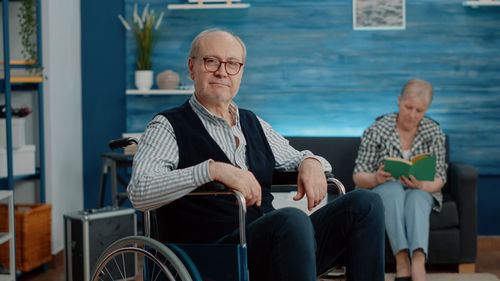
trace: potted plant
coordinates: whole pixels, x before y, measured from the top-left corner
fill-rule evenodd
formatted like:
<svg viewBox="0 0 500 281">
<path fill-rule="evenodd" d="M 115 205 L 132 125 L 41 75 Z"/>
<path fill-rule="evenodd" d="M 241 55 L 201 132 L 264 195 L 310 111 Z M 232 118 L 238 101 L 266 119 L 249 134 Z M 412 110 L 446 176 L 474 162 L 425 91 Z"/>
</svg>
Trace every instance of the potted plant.
<svg viewBox="0 0 500 281">
<path fill-rule="evenodd" d="M 21 38 L 21 43 L 22 47 L 21 52 L 24 58 L 28 63 L 28 72 L 33 74 L 42 76 L 43 68 L 40 64 L 39 56 L 38 52 L 37 47 L 38 42 L 36 42 L 37 29 L 38 25 L 36 15 L 37 4 L 35 0 L 23 0 L 19 9 L 19 13 L 17 15 L 20 25 L 20 29 L 19 34 Z"/>
<path fill-rule="evenodd" d="M 145 6 L 141 16 L 140 17 L 137 11 L 137 3 L 134 7 L 132 24 L 129 24 L 122 15 L 117 15 L 123 25 L 128 30 L 134 30 L 137 44 L 137 57 L 136 61 L 137 69 L 135 73 L 135 85 L 140 90 L 149 90 L 153 84 L 153 75 L 151 58 L 154 48 L 159 36 L 159 32 L 158 30 L 164 15 L 164 11 L 158 14 L 153 10 L 149 10 L 149 3 Z"/>
</svg>

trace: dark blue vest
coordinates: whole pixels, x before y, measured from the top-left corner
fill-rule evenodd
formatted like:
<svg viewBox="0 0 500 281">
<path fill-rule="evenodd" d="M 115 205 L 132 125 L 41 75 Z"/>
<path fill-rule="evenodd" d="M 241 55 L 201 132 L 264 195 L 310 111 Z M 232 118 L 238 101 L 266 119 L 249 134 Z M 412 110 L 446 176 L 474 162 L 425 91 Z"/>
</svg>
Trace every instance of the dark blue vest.
<svg viewBox="0 0 500 281">
<path fill-rule="evenodd" d="M 178 243 L 183 242 L 195 243 L 200 242 L 213 242 L 232 231 L 238 227 L 238 211 L 235 197 L 231 195 L 220 195 L 218 196 L 185 196 L 157 210 L 159 238 L 162 242 Z M 209 159 L 222 162 L 231 163 L 225 154 L 208 132 L 199 118 L 192 109 L 188 101 L 181 106 L 159 113 L 168 119 L 174 130 L 179 150 L 179 169 L 193 166 Z M 273 198 L 270 191 L 275 163 L 274 156 L 259 121 L 253 113 L 247 110 L 239 109 L 240 122 L 247 143 L 246 153 L 249 169 L 255 176 L 262 188 L 262 202 L 261 207 L 252 206 L 247 209 L 247 221 L 250 222 L 256 219 L 264 213 L 273 210 L 271 203 Z"/>
</svg>

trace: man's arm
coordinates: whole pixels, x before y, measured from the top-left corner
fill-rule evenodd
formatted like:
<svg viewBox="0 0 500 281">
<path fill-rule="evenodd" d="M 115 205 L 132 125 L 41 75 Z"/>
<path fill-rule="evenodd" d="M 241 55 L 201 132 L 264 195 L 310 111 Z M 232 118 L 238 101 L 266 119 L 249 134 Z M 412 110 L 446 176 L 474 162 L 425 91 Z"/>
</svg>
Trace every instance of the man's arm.
<svg viewBox="0 0 500 281">
<path fill-rule="evenodd" d="M 316 206 L 324 199 L 327 193 L 327 184 L 324 172 L 330 172 L 332 169 L 331 165 L 322 157 L 314 155 L 311 151 L 305 150 L 300 152 L 293 148 L 286 139 L 273 130 L 271 126 L 266 122 L 259 118 L 259 120 L 272 150 L 276 161 L 276 168 L 286 170 L 284 171 L 298 170 L 298 190 L 294 200 L 301 200 L 305 194 L 307 197 L 309 211 Z"/>
<path fill-rule="evenodd" d="M 164 116 L 156 116 L 149 124 L 139 142 L 134 159 L 132 175 L 128 188 L 129 197 L 133 205 L 136 209 L 144 211 L 154 209 L 173 201 L 183 196 L 192 191 L 197 187 L 206 183 L 212 181 L 209 170 L 209 160 L 205 161 L 197 165 L 183 169 L 177 169 L 179 158 L 177 145 L 172 126 Z"/>
</svg>

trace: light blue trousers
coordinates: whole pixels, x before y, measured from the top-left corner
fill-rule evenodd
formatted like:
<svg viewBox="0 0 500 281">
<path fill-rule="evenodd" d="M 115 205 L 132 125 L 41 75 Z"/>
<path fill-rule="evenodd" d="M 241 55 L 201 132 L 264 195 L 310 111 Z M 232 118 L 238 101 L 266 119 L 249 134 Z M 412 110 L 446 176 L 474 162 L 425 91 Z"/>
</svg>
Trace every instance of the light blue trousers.
<svg viewBox="0 0 500 281">
<path fill-rule="evenodd" d="M 429 218 L 432 208 L 434 200 L 431 194 L 421 190 L 404 187 L 400 182 L 392 180 L 382 184 L 372 189 L 376 193 L 380 195 L 385 209 L 385 222 L 386 230 L 394 256 L 398 251 L 408 249 L 411 258 L 413 253 L 416 249 L 422 249 L 427 257 L 429 230 Z"/>
</svg>

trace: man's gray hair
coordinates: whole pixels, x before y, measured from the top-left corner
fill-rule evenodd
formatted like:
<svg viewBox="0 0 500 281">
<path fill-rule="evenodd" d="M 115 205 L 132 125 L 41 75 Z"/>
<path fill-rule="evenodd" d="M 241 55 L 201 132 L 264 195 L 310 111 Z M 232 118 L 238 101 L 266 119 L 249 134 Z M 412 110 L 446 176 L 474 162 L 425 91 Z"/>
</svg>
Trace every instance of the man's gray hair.
<svg viewBox="0 0 500 281">
<path fill-rule="evenodd" d="M 433 89 L 432 85 L 428 82 L 424 80 L 420 79 L 411 79 L 413 80 L 408 81 L 403 87 L 400 94 L 402 100 L 404 98 L 410 95 L 421 97 L 425 98 L 429 103 L 430 104 L 433 98 Z"/>
<path fill-rule="evenodd" d="M 242 47 L 243 51 L 243 62 L 245 62 L 246 58 L 246 47 L 244 43 L 241 39 L 241 38 L 229 31 L 221 29 L 215 28 L 213 29 L 208 29 L 203 31 L 196 36 L 193 40 L 191 44 L 191 47 L 189 55 L 190 58 L 197 56 L 199 50 L 199 46 L 202 39 L 208 35 L 213 33 L 222 32 L 226 33 L 232 36 L 239 42 Z"/>
</svg>

